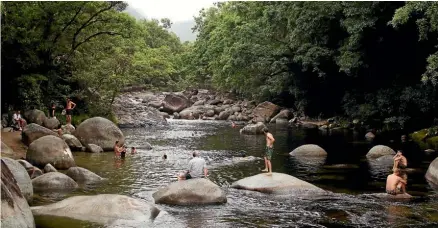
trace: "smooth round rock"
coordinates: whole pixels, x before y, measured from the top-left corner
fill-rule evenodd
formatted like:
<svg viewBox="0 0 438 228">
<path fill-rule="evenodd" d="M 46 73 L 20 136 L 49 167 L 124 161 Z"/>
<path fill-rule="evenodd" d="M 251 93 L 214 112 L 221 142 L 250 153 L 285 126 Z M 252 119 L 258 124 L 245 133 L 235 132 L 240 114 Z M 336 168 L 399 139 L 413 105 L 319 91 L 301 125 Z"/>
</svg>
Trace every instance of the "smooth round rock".
<svg viewBox="0 0 438 228">
<path fill-rule="evenodd" d="M 60 123 L 58 119 L 56 118 L 46 118 L 43 123 L 43 126 L 49 129 L 58 129 L 60 125 Z"/>
<path fill-rule="evenodd" d="M 308 144 L 298 147 L 291 152 L 290 153 L 291 156 L 327 156 L 327 152 L 324 149 L 317 145 L 313 144 Z"/>
<path fill-rule="evenodd" d="M 87 221 L 104 225 L 114 225 L 114 222 L 121 225 L 116 227 L 151 227 L 153 220 L 159 215 L 160 211 L 158 208 L 151 204 L 144 201 L 123 195 L 109 194 L 99 194 L 101 195 L 79 196 L 74 196 L 55 203 L 43 206 L 31 207 L 32 213 L 36 216 L 42 216 L 65 217 L 78 220 Z"/>
<path fill-rule="evenodd" d="M 80 167 L 72 167 L 67 170 L 66 175 L 70 177 L 75 181 L 78 183 L 95 183 L 99 182 L 103 180 L 103 178 L 92 172 L 84 168 Z"/>
<path fill-rule="evenodd" d="M 173 205 L 195 205 L 218 204 L 222 204 L 228 202 L 225 194 L 220 187 L 209 180 L 204 178 L 197 178 L 181 181 L 173 182 L 168 186 L 159 190 L 153 194 L 153 196 L 155 203 Z"/>
<path fill-rule="evenodd" d="M 394 155 L 397 153 L 389 147 L 387 146 L 381 145 L 377 145 L 370 149 L 370 150 L 366 155 L 367 158 L 375 159 L 385 155 Z"/>
<path fill-rule="evenodd" d="M 119 141 L 120 145 L 124 143 L 124 136 L 122 132 L 114 123 L 107 119 L 100 117 L 93 117 L 82 122 L 75 130 L 74 134 L 80 141 L 83 145 L 94 144 L 99 146 L 105 151 L 113 151 L 113 148 L 115 141 Z"/>
<path fill-rule="evenodd" d="M 326 191 L 314 185 L 307 182 L 286 174 L 273 172 L 271 176 L 264 173 L 256 175 L 239 180 L 235 182 L 231 185 L 232 188 L 256 191 L 264 193 L 280 194 L 284 193 L 288 193 L 303 194 L 308 192 L 312 192 L 325 193 Z"/>
<path fill-rule="evenodd" d="M 104 152 L 102 148 L 100 146 L 93 144 L 88 144 L 87 147 L 86 146 L 88 152 L 95 153 L 99 153 Z"/>
<path fill-rule="evenodd" d="M 73 179 L 66 175 L 62 173 L 58 172 L 49 172 L 33 179 L 32 182 L 32 186 L 33 184 L 34 191 L 55 191 L 72 190 L 77 189 L 78 185 Z"/>
<path fill-rule="evenodd" d="M 46 117 L 44 112 L 40 110 L 36 109 L 32 109 L 34 110 L 29 110 L 24 113 L 24 117 L 26 118 L 28 123 L 34 123 L 39 125 L 42 126 L 47 117 Z"/>
<path fill-rule="evenodd" d="M 425 176 L 427 180 L 431 182 L 437 186 L 438 186 L 438 158 L 435 158 L 429 166 L 428 170 L 427 171 Z"/>
<path fill-rule="evenodd" d="M 69 134 L 63 134 L 62 137 L 63 139 L 72 150 L 81 150 L 83 146 L 82 145 L 80 141 L 73 135 Z"/>
<path fill-rule="evenodd" d="M 31 143 L 29 147 L 27 152 L 26 159 L 32 164 L 39 167 L 43 167 L 48 163 L 52 164 L 55 168 L 60 169 L 67 169 L 71 167 L 76 166 L 74 159 L 69 147 L 61 138 L 54 136 L 49 135 L 40 138 Z"/>
</svg>

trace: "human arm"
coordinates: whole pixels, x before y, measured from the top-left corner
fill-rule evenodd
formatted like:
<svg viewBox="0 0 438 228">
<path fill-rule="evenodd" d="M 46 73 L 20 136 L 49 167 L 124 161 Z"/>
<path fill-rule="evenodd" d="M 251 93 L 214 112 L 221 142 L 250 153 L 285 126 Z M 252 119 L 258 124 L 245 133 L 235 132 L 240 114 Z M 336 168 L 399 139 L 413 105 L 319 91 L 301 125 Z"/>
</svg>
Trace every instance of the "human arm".
<svg viewBox="0 0 438 228">
<path fill-rule="evenodd" d="M 52 108 L 52 116 L 55 117 L 55 108 Z"/>
<path fill-rule="evenodd" d="M 76 106 L 77 105 L 73 102 L 71 102 L 72 106 L 72 108 L 73 110 Z"/>
<path fill-rule="evenodd" d="M 204 171 L 204 176 L 207 177 L 208 175 L 208 170 L 205 166 Z"/>
<path fill-rule="evenodd" d="M 404 178 L 399 177 L 399 182 L 400 182 L 406 185 L 407 183 L 408 182 L 403 179 Z"/>
</svg>

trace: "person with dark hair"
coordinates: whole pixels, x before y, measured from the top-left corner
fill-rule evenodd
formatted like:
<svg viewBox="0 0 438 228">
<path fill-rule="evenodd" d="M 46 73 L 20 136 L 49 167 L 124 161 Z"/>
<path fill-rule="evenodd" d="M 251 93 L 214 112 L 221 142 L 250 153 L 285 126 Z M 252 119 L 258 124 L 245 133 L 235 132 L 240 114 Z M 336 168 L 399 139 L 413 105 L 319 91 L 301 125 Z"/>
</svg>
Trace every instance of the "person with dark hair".
<svg viewBox="0 0 438 228">
<path fill-rule="evenodd" d="M 55 103 L 52 103 L 50 108 L 49 115 L 51 118 L 56 118 L 55 113 L 56 106 Z"/>
<path fill-rule="evenodd" d="M 165 153 L 163 156 L 164 161 L 165 160 L 167 159 L 167 155 Z"/>
<path fill-rule="evenodd" d="M 405 156 L 403 156 L 403 152 L 400 150 L 398 150 L 398 151 L 394 157 L 393 156 L 394 162 L 394 167 L 393 165 L 394 170 L 395 168 L 406 169 L 407 165 L 407 160 Z"/>
<path fill-rule="evenodd" d="M 133 154 L 137 153 L 136 150 L 136 148 L 135 147 L 131 147 L 131 154 Z"/>
<path fill-rule="evenodd" d="M 17 110 L 14 114 L 12 119 L 13 125 L 14 123 L 14 128 L 20 131 L 22 131 L 22 129 L 24 126 L 24 119 L 23 121 L 22 117 L 20 113 L 20 110 Z"/>
<path fill-rule="evenodd" d="M 196 178 L 203 178 L 207 177 L 208 173 L 205 160 L 204 159 L 199 157 L 199 153 L 195 151 L 194 153 L 193 151 L 193 158 L 190 160 L 187 171 L 179 174 L 178 176 L 178 180 L 186 180 Z"/>
<path fill-rule="evenodd" d="M 119 141 L 115 141 L 114 148 L 115 157 L 116 159 L 121 157 L 119 156 L 121 155 L 120 153 L 122 152 L 123 148 L 118 145 Z"/>
<path fill-rule="evenodd" d="M 265 129 L 264 127 L 263 131 L 266 137 L 266 147 L 264 156 L 265 164 L 265 169 L 261 171 L 266 172 L 268 172 L 268 175 L 272 175 L 272 166 L 271 161 L 273 153 L 273 145 L 275 141 L 274 137 L 273 136 L 266 127 Z"/>
</svg>

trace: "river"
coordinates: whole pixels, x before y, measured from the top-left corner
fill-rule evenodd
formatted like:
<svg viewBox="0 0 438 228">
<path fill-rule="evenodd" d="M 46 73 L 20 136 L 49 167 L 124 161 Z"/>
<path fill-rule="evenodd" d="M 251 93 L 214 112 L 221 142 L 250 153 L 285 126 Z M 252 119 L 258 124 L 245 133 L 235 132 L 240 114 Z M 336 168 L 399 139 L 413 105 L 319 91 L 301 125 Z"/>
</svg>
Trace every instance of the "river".
<svg viewBox="0 0 438 228">
<path fill-rule="evenodd" d="M 263 160 L 239 162 L 233 162 L 231 157 L 244 150 L 249 155 L 260 157 L 265 144 L 264 136 L 254 136 L 240 135 L 238 129 L 230 128 L 230 123 L 217 121 L 205 121 L 169 120 L 169 126 L 160 126 L 143 129 L 122 129 L 126 137 L 126 145 L 138 147 L 138 153 L 134 155 L 128 154 L 124 162 L 114 162 L 113 153 L 97 154 L 74 152 L 77 165 L 88 169 L 109 180 L 99 186 L 90 186 L 66 195 L 37 195 L 32 205 L 42 205 L 57 201 L 72 195 L 97 194 L 108 193 L 126 195 L 153 202 L 152 194 L 156 189 L 176 180 L 176 173 L 185 169 L 193 151 L 197 149 L 208 162 L 210 179 L 222 187 L 227 193 L 228 202 L 224 205 L 212 206 L 193 206 L 189 207 L 157 205 L 160 209 L 168 212 L 155 220 L 156 227 L 388 227 L 438 227 L 438 192 L 431 187 L 424 178 L 428 165 L 434 158 L 425 156 L 414 167 L 416 171 L 408 176 L 408 192 L 416 197 L 412 200 L 396 201 L 381 200 L 368 194 L 384 192 L 386 177 L 390 172 L 390 167 L 370 163 L 364 158 L 371 145 L 361 140 L 356 140 L 364 135 L 344 134 L 324 135 L 317 131 L 307 131 L 283 126 L 269 125 L 270 129 L 276 139 L 273 160 L 273 172 L 286 173 L 311 183 L 335 194 L 322 197 L 282 197 L 228 188 L 231 183 L 242 178 L 258 174 L 264 166 Z M 318 144 L 328 152 L 327 160 L 304 160 L 290 157 L 288 153 L 298 146 L 310 143 Z M 147 141 L 153 146 L 153 150 L 142 149 Z M 78 227 L 64 223 L 62 227 Z M 161 159 L 165 152 L 168 156 L 167 160 Z"/>
</svg>

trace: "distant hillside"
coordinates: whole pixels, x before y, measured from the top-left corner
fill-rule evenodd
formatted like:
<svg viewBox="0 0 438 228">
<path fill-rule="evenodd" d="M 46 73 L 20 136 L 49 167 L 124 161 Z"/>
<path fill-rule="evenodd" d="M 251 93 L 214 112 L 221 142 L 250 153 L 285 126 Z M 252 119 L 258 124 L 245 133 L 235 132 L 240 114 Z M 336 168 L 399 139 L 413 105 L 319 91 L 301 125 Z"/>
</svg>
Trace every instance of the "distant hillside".
<svg viewBox="0 0 438 228">
<path fill-rule="evenodd" d="M 189 41 L 194 41 L 196 38 L 196 34 L 192 32 L 191 28 L 193 28 L 195 24 L 194 19 L 180 22 L 173 22 L 170 31 L 174 32 L 180 39 L 182 42 Z M 137 19 L 143 19 L 148 17 L 139 12 L 134 8 L 128 5 L 128 6 L 125 11 L 126 12 Z"/>
</svg>

